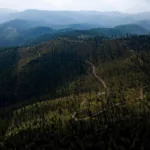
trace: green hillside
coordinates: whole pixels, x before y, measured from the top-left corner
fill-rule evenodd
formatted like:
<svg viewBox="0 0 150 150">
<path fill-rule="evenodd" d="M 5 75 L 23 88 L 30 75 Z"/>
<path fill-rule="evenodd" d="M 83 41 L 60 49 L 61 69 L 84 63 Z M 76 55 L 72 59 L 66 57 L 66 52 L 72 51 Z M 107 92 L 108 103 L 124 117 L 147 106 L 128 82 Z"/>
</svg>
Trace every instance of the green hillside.
<svg viewBox="0 0 150 150">
<path fill-rule="evenodd" d="M 150 136 L 149 127 L 150 123 L 149 116 L 149 97 L 150 99 L 149 91 L 150 73 L 149 69 L 150 65 L 150 36 L 129 36 L 115 39 L 98 37 L 84 38 L 60 38 L 32 46 L 0 49 L 0 79 L 0 104 L 1 108 L 0 115 L 0 148 L 3 149 L 91 149 L 148 149 Z"/>
<path fill-rule="evenodd" d="M 132 54 L 129 48 L 125 45 L 124 41 L 120 39 L 116 40 L 112 40 L 100 38 L 94 38 L 83 40 L 77 39 L 73 39 L 62 38 L 30 47 L 16 48 L 2 50 L 0 55 L 2 60 L 1 67 L 1 83 L 0 85 L 2 89 L 1 96 L 5 99 L 5 103 L 12 102 L 14 98 L 16 101 L 32 99 L 41 100 L 58 97 L 62 95 L 67 95 L 70 93 L 69 89 L 68 84 L 86 74 L 88 65 L 84 61 L 89 60 L 96 65 L 98 65 L 97 68 L 98 68 L 100 64 L 107 65 L 108 61 L 113 65 L 117 59 L 125 59 L 126 57 L 130 60 L 129 56 Z M 84 91 L 89 90 L 87 89 L 83 89 Z M 118 71 L 122 74 L 121 70 Z M 119 61 L 115 63 L 120 63 Z"/>
</svg>

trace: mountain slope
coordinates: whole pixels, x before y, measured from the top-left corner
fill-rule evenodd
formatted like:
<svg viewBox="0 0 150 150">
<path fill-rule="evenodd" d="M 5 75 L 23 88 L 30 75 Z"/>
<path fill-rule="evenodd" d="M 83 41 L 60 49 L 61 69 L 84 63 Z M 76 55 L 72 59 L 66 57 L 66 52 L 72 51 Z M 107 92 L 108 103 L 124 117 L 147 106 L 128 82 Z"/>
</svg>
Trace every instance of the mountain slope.
<svg viewBox="0 0 150 150">
<path fill-rule="evenodd" d="M 71 24 L 66 27 L 67 28 L 69 28 L 77 30 L 88 30 L 93 28 L 97 28 L 101 26 L 101 25 L 96 24 L 98 25 L 94 24 L 96 25 L 92 24 L 94 25 L 90 24 L 84 24 L 80 23 L 82 24 Z"/>
<path fill-rule="evenodd" d="M 150 31 L 150 20 L 144 20 L 137 22 L 137 24 L 149 31 Z"/>
<path fill-rule="evenodd" d="M 136 24 L 130 24 L 126 25 L 121 25 L 114 28 L 116 29 L 123 33 L 136 34 L 136 35 L 149 34 L 149 31 L 142 27 Z"/>
<path fill-rule="evenodd" d="M 45 26 L 49 26 L 44 22 L 31 21 L 25 20 L 13 20 L 2 24 L 0 24 L 0 46 L 18 46 L 24 44 L 24 42 L 28 40 L 28 39 L 32 39 L 32 38 L 40 36 L 44 34 L 50 33 L 54 30 L 51 28 Z"/>
<path fill-rule="evenodd" d="M 14 28 L 18 30 L 26 30 L 27 29 L 36 27 L 40 26 L 44 26 L 48 25 L 44 22 L 36 21 L 23 20 L 17 19 L 16 20 L 12 20 L 8 22 L 6 22 L 2 24 L 0 24 L 0 28 L 8 28 L 9 27 Z"/>
<path fill-rule="evenodd" d="M 33 28 L 26 31 L 25 31 L 24 35 L 25 33 L 24 37 L 27 39 L 40 36 L 46 34 L 55 32 L 52 28 L 48 27 L 46 27 L 42 26 L 44 27 L 40 26 L 39 27 Z"/>
<path fill-rule="evenodd" d="M 14 103 L 14 98 L 17 103 L 20 99 L 25 100 L 29 99 L 31 100 L 35 99 L 42 100 L 49 99 L 49 97 L 53 98 L 58 97 L 63 95 L 66 96 L 70 91 L 68 84 L 76 79 L 83 74 L 85 74 L 85 60 L 91 59 L 89 60 L 95 64 L 106 63 L 107 69 L 110 65 L 110 71 L 105 71 L 111 73 L 111 66 L 115 60 L 125 58 L 133 54 L 130 49 L 134 49 L 138 50 L 135 44 L 140 38 L 132 41 L 132 37 L 130 41 L 122 40 L 112 40 L 104 38 L 96 38 L 85 39 L 75 38 L 62 38 L 50 41 L 46 43 L 42 43 L 34 46 L 29 47 L 17 48 L 8 49 L 0 51 L 0 59 L 3 62 L 0 64 L 1 70 L 1 79 L 0 85 L 1 91 L 1 95 L 7 104 Z M 144 40 L 141 38 L 142 43 L 138 42 L 139 43 L 138 47 L 140 47 L 139 51 L 146 51 L 149 46 L 148 40 Z M 124 71 L 120 68 L 119 71 L 122 75 L 121 79 L 125 78 L 125 82 L 124 84 L 128 83 L 127 79 L 124 75 L 125 71 L 129 72 L 133 71 L 127 67 Z M 97 86 L 97 84 L 88 83 L 82 91 L 87 91 L 89 85 Z M 108 76 L 106 81 L 111 82 L 109 75 L 101 72 L 105 77 Z M 117 67 L 119 65 L 115 66 L 115 62 L 113 67 Z M 3 100 L 0 105 L 3 106 Z M 137 88 L 138 84 L 134 83 Z M 124 64 L 127 61 L 123 61 Z M 142 73 L 140 77 L 143 77 Z M 7 67 L 4 66 L 7 65 Z"/>
<path fill-rule="evenodd" d="M 76 149 L 80 148 L 89 149 L 99 149 L 105 146 L 104 150 L 109 148 L 126 149 L 140 149 L 149 147 L 149 141 L 150 137 L 149 128 L 150 123 L 149 116 L 150 111 L 149 94 L 150 73 L 149 69 L 150 65 L 150 36 L 131 36 L 114 39 L 104 39 L 97 37 L 81 40 L 79 39 L 63 38 L 51 41 L 30 47 L 15 48 L 1 49 L 0 54 L 0 78 L 0 88 L 1 106 L 13 104 L 22 102 L 21 104 L 13 107 L 7 107 L 4 111 L 0 111 L 0 137 L 1 141 L 0 148 L 3 149 L 44 149 L 72 149 Z M 24 103 L 28 98 L 28 105 Z M 42 100 L 48 100 L 46 101 L 38 102 Z M 142 145 L 140 141 L 145 142 Z M 55 99 L 54 97 L 60 97 Z"/>
<path fill-rule="evenodd" d="M 9 46 L 20 46 L 26 44 L 28 44 L 27 45 L 45 41 L 60 37 L 72 37 L 87 38 L 95 36 L 102 36 L 109 37 L 116 36 L 118 37 L 123 35 L 132 34 L 140 35 L 141 34 L 149 34 L 149 30 L 147 30 L 149 24 L 145 24 L 145 28 L 140 26 L 136 24 L 121 25 L 114 28 L 93 28 L 99 25 L 93 24 L 86 24 L 80 23 L 82 24 L 77 24 L 63 25 L 63 27 L 67 27 L 66 29 L 54 30 L 53 29 L 49 27 L 49 23 L 47 23 L 44 21 L 39 21 L 21 20 L 17 19 L 19 20 L 12 20 L 8 22 L 1 24 L 0 25 L 0 46 L 2 47 Z M 64 12 L 66 16 L 69 13 L 65 12 Z M 44 14 L 48 12 L 43 12 Z M 54 13 L 58 14 L 55 12 L 54 12 Z M 51 25 L 54 26 L 54 25 L 55 24 Z"/>
<path fill-rule="evenodd" d="M 14 19 L 14 14 L 18 13 L 20 13 L 14 10 L 2 8 L 0 8 L 0 23 L 5 23 L 3 22 L 9 21 L 13 19 Z"/>
</svg>

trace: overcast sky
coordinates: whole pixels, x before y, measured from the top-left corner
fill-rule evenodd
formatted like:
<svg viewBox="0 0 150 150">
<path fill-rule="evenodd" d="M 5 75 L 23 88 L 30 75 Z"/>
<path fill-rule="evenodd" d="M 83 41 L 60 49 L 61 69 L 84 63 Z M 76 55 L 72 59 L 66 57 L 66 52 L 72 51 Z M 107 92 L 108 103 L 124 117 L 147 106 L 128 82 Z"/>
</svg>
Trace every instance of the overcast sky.
<svg viewBox="0 0 150 150">
<path fill-rule="evenodd" d="M 150 11 L 150 0 L 0 0 L 0 8 L 8 8 L 20 10 L 31 9 L 58 10 L 90 10 L 109 11 L 114 11 L 129 12 L 133 12 Z"/>
</svg>

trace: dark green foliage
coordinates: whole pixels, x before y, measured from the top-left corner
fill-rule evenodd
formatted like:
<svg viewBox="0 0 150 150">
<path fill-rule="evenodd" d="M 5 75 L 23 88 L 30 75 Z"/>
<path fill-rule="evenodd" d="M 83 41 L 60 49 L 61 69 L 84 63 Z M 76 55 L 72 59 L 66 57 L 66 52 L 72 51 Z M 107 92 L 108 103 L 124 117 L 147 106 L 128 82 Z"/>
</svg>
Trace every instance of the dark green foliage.
<svg viewBox="0 0 150 150">
<path fill-rule="evenodd" d="M 11 48 L 13 49 L 9 48 L 11 49 L 7 49 L 0 52 L 0 80 L 1 78 L 0 83 L 0 106 L 11 104 L 13 104 L 15 101 L 15 95 L 14 97 L 15 91 L 16 77 L 15 73 L 17 64 L 17 58 L 18 60 L 17 56 L 18 52 L 17 48 Z M 8 100 L 11 99 L 11 101 Z"/>
<path fill-rule="evenodd" d="M 150 73 L 150 36 L 125 36 L 127 37 L 107 39 L 102 37 L 86 38 L 78 38 L 74 37 L 68 38 L 61 38 L 29 47 L 1 49 L 0 54 L 0 79 L 0 96 L 1 108 L 14 104 L 23 103 L 19 105 L 3 110 L 0 114 L 0 149 L 7 149 L 84 149 L 121 150 L 144 149 L 149 150 L 150 146 L 149 142 L 150 138 L 150 128 L 149 109 L 150 105 L 149 101 L 150 97 L 149 91 Z M 104 96 L 97 96 L 98 92 L 104 91 L 103 87 L 97 79 L 93 78 L 92 68 L 86 62 L 87 60 L 93 63 L 96 67 L 96 71 L 106 83 L 108 87 L 108 91 L 106 90 Z M 35 104 L 24 107 L 23 101 Z M 52 101 L 43 101 L 55 98 L 60 98 Z M 76 120 L 72 117 L 75 112 Z M 38 100 L 43 102 L 36 103 Z M 88 119 L 83 118 L 88 116 Z"/>
<path fill-rule="evenodd" d="M 69 95 L 70 91 L 68 85 L 73 81 L 74 81 L 82 75 L 85 75 L 88 67 L 84 60 L 89 60 L 98 66 L 105 66 L 107 72 L 103 72 L 103 76 L 108 78 L 106 80 L 112 77 L 117 77 L 119 74 L 122 75 L 126 83 L 131 76 L 131 80 L 135 81 L 135 76 L 139 77 L 139 82 L 141 79 L 144 87 L 149 77 L 148 71 L 149 63 L 149 36 L 132 36 L 121 39 L 111 39 L 99 38 L 99 37 L 82 40 L 78 39 L 61 38 L 56 40 L 30 47 L 4 49 L 0 51 L 0 78 L 1 76 L 0 85 L 0 93 L 1 97 L 0 102 L 5 105 L 14 104 L 18 101 L 31 100 L 44 100 L 53 98 L 63 96 Z M 121 66 L 120 62 L 124 65 L 124 69 L 120 68 Z M 118 68 L 113 68 L 115 64 L 115 61 Z M 147 72 L 147 77 L 142 73 Z M 144 70 L 139 69 L 141 65 Z M 110 66 L 110 62 L 112 62 L 112 66 Z M 146 62 L 146 65 L 142 64 Z M 124 76 L 125 73 L 128 76 Z M 129 82 L 128 85 L 131 86 Z M 112 84 L 116 84 L 115 82 Z"/>
<path fill-rule="evenodd" d="M 62 121 L 63 120 L 56 119 L 51 124 L 47 126 L 43 121 L 41 127 L 37 129 L 31 129 L 29 126 L 29 129 L 25 131 L 22 131 L 18 134 L 14 136 L 9 137 L 3 141 L 2 145 L 2 149 L 8 149 L 12 148 L 23 149 L 40 149 L 44 148 L 59 149 L 72 149 L 70 150 L 79 149 L 100 149 L 104 150 L 111 149 L 111 150 L 115 149 L 122 150 L 131 149 L 136 149 L 140 150 L 145 148 L 146 150 L 150 148 L 149 142 L 150 138 L 150 131 L 149 127 L 150 123 L 149 116 L 149 102 L 146 101 L 139 104 L 134 103 L 126 106 L 123 105 L 119 107 L 114 108 L 102 114 L 95 119 L 91 117 L 91 119 L 87 121 L 83 121 L 75 122 L 72 120 L 68 121 L 64 127 Z"/>
</svg>

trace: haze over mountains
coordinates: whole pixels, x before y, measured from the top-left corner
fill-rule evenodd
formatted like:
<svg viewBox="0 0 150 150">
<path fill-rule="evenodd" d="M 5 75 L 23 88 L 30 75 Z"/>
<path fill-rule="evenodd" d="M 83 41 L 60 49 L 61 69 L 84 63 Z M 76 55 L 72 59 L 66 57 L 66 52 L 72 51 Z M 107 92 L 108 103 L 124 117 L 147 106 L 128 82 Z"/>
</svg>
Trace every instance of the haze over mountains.
<svg viewBox="0 0 150 150">
<path fill-rule="evenodd" d="M 147 12 L 132 14 L 123 13 L 115 11 L 111 12 L 89 11 L 52 11 L 40 10 L 30 9 L 23 11 L 18 12 L 18 11 L 6 9 L 0 9 L 0 46 L 19 46 L 29 42 L 33 43 L 36 41 L 40 41 L 49 40 L 55 37 L 66 36 L 82 36 L 82 35 L 90 37 L 91 36 L 120 36 L 130 34 L 135 34 L 140 35 L 145 34 L 149 34 L 150 30 L 150 12 Z M 90 30 L 94 28 L 96 30 Z"/>
<path fill-rule="evenodd" d="M 124 24 L 134 23 L 140 20 L 150 20 L 150 12 L 144 12 L 140 13 L 132 14 L 123 13 L 115 11 L 114 12 L 110 12 L 90 11 L 50 11 L 42 10 L 30 9 L 23 11 L 18 12 L 13 10 L 5 9 L 0 9 L 0 23 L 1 23 L 12 20 L 17 19 L 40 21 L 44 21 L 47 23 L 55 25 L 56 24 L 61 25 L 83 23 L 94 24 L 98 24 L 102 26 L 112 27 L 117 25 Z M 4 21 L 4 16 L 7 16 Z"/>
</svg>

